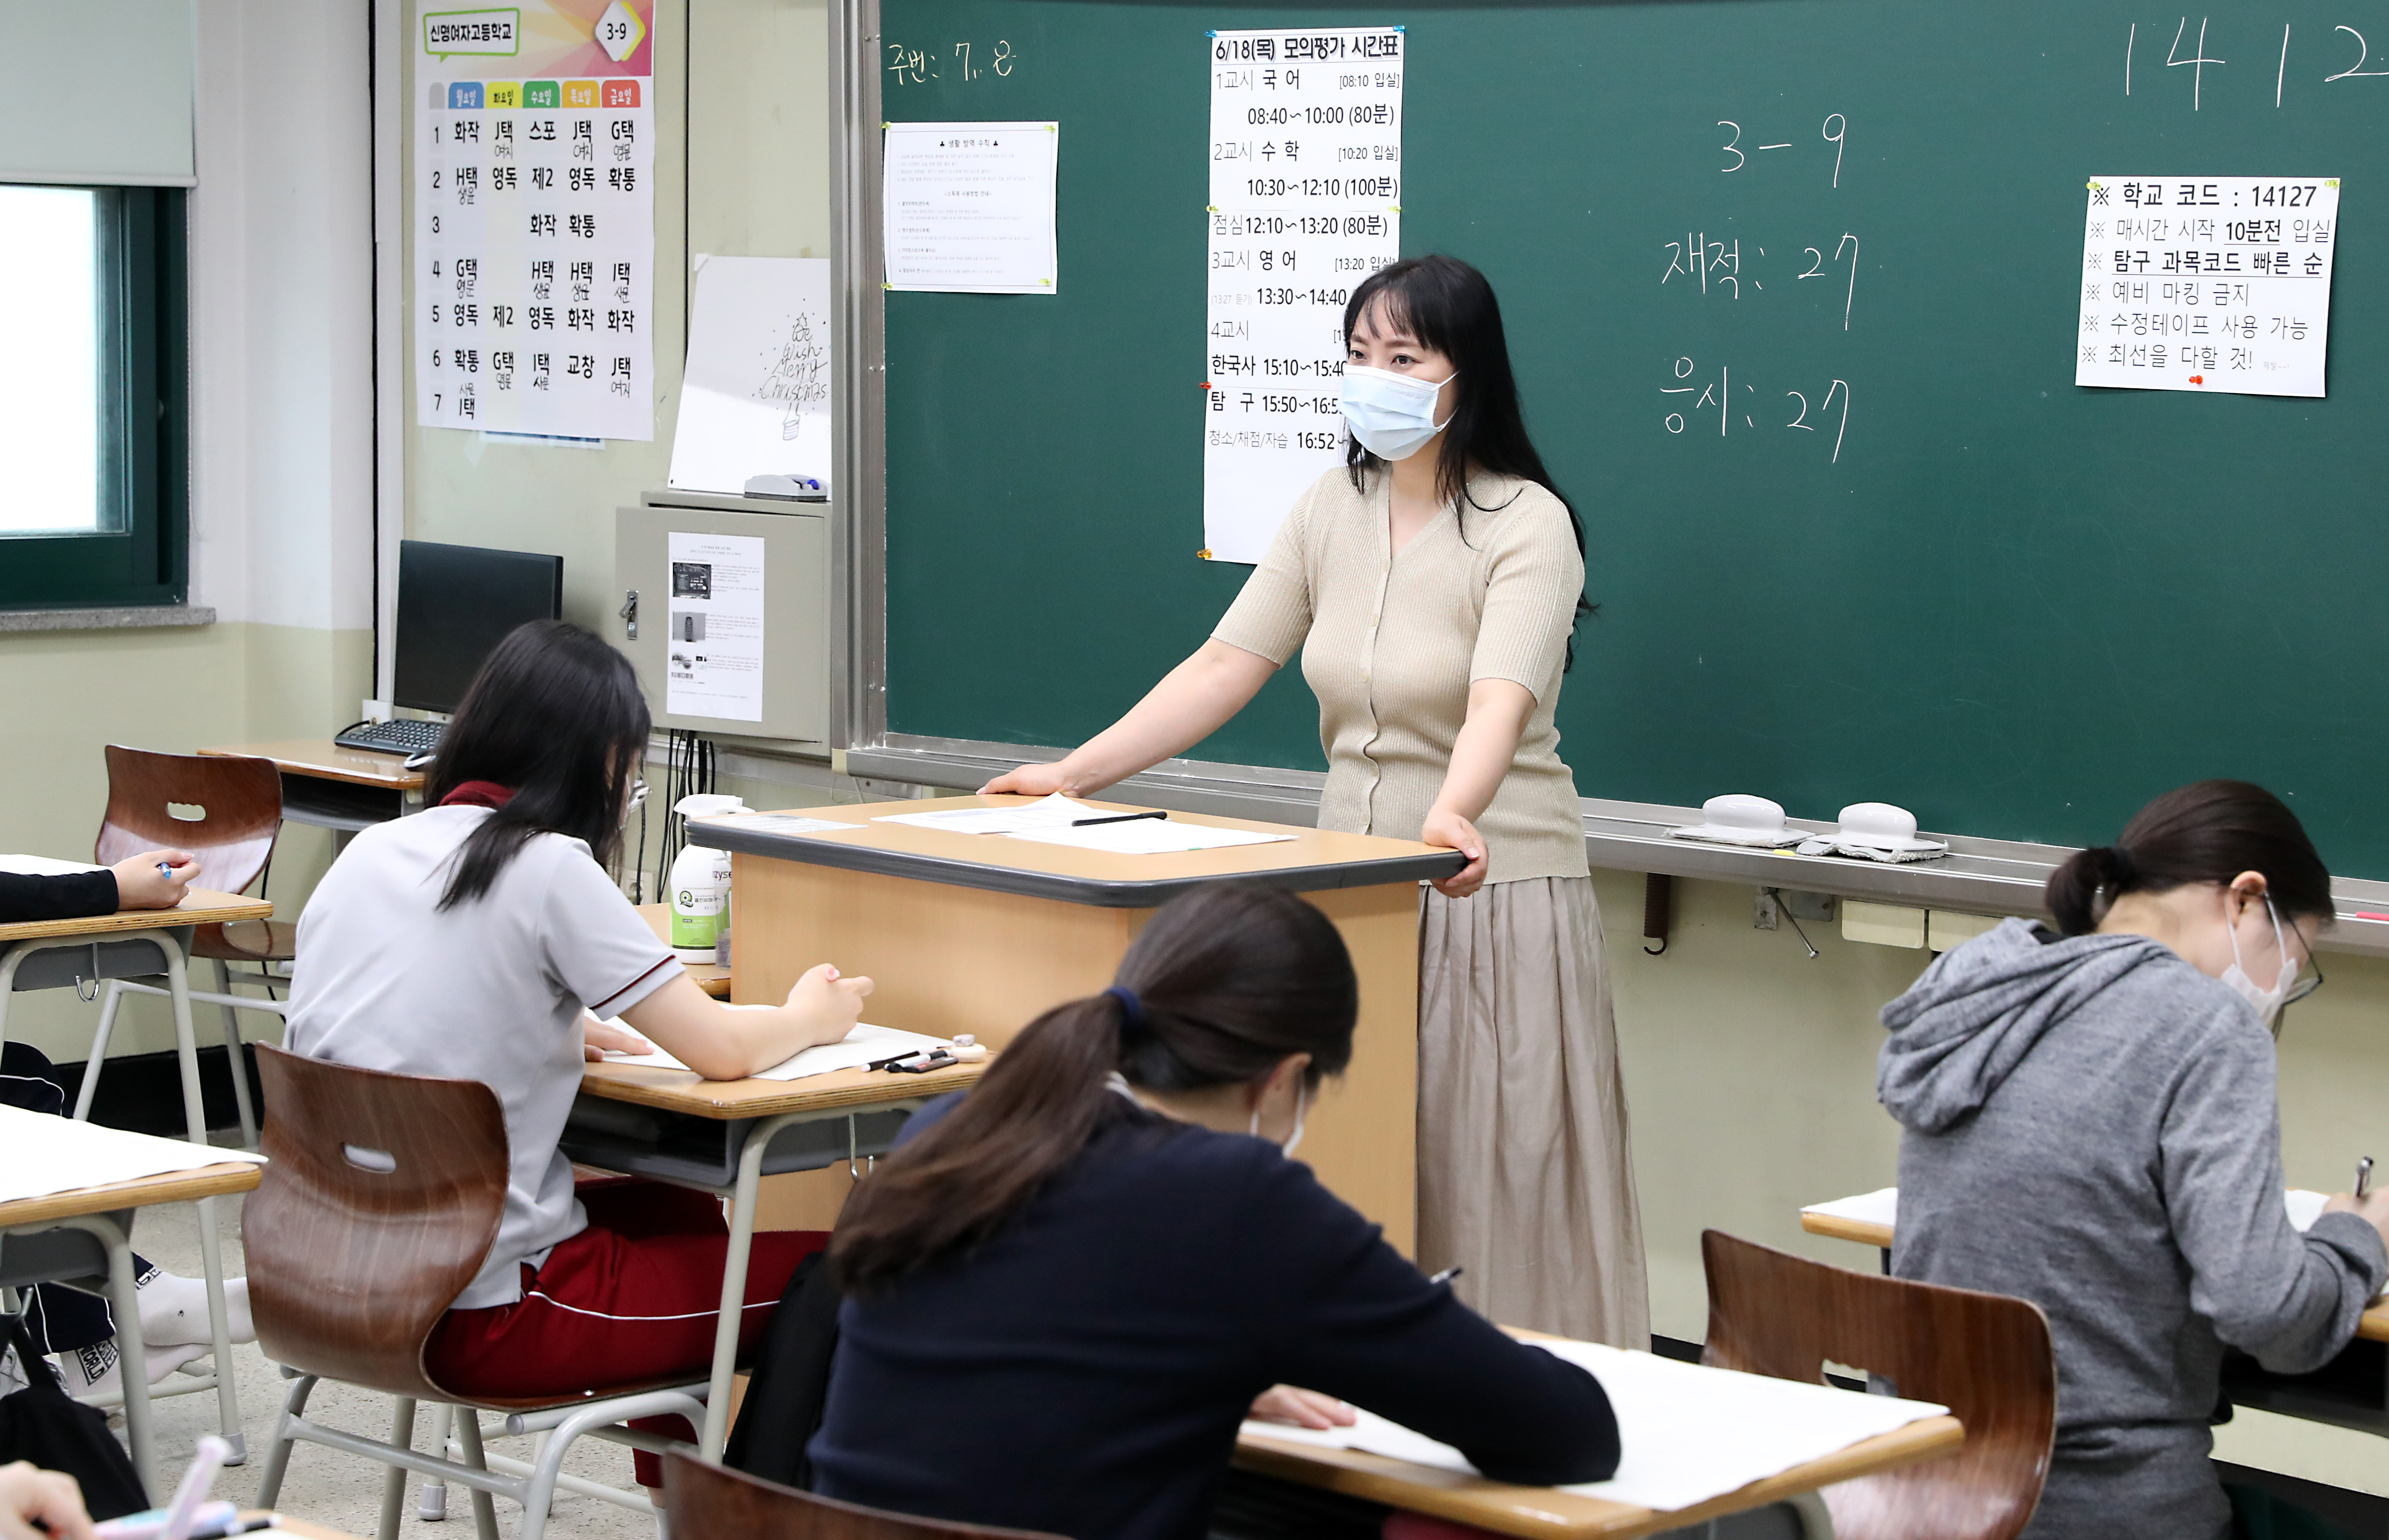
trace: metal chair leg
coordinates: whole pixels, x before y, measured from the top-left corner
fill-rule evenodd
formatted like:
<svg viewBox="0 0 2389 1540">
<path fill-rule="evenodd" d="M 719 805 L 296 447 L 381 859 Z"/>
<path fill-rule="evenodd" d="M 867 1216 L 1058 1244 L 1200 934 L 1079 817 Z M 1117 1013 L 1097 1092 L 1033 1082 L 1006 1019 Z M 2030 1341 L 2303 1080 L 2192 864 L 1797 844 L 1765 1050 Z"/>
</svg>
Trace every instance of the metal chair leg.
<svg viewBox="0 0 2389 1540">
<path fill-rule="evenodd" d="M 402 1466 L 392 1464 L 388 1467 L 377 1531 L 377 1540 L 398 1540 L 407 1470 Z M 413 1397 L 396 1397 L 394 1406 L 390 1443 L 401 1447 L 411 1449 L 416 1402 Z"/>
<path fill-rule="evenodd" d="M 102 1010 L 90 1053 L 85 1064 L 72 1115 L 74 1121 L 86 1121 L 112 1034 L 112 1028 L 123 994 L 118 982 L 110 979 L 106 986 Z"/>
<path fill-rule="evenodd" d="M 418 1496 L 416 1517 L 425 1521 L 441 1521 L 445 1520 L 446 1483 L 441 1476 L 436 1474 L 426 1477 Z M 448 1457 L 455 1408 L 446 1404 L 435 1404 L 432 1408 L 432 1425 L 431 1448 L 442 1458 Z"/>
<path fill-rule="evenodd" d="M 482 1446 L 478 1409 L 470 1406 L 454 1407 L 455 1428 L 466 1463 L 478 1470 L 488 1470 Z M 498 1540 L 493 1496 L 487 1491 L 477 1487 L 470 1490 L 470 1502 L 474 1517 L 477 1540 Z"/>
<path fill-rule="evenodd" d="M 301 1416 L 317 1378 L 311 1375 L 295 1379 L 277 1421 L 257 1499 L 260 1508 L 271 1509 L 275 1507 L 295 1442 L 291 1430 L 293 1423 Z"/>
<path fill-rule="evenodd" d="M 219 1005 L 244 1150 L 256 1151 L 259 1146 L 257 1122 L 252 1106 L 237 1010 L 231 1005 Z M 230 997 L 234 977 L 228 961 L 215 959 L 215 971 L 219 993 Z"/>
</svg>

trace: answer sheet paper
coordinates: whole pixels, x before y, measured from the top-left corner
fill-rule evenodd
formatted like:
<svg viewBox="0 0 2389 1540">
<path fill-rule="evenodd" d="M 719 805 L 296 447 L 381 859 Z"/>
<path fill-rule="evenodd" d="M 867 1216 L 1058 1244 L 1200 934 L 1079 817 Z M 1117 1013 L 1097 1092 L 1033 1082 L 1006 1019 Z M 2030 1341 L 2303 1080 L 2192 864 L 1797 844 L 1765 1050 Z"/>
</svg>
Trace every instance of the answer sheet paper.
<svg viewBox="0 0 2389 1540">
<path fill-rule="evenodd" d="M 859 1023 L 844 1040 L 804 1050 L 779 1064 L 758 1072 L 752 1078 L 780 1081 L 790 1081 L 857 1067 L 914 1050 L 952 1046 L 952 1040 Z M 639 1067 L 686 1070 L 688 1066 L 659 1048 L 644 1056 L 607 1051 L 604 1062 Z M 635 1032 L 619 1018 L 607 1018 L 607 1025 Z"/>
<path fill-rule="evenodd" d="M 1592 1372 L 1610 1400 L 1620 1432 L 1623 1457 L 1611 1481 L 1566 1486 L 1566 1492 L 1660 1511 L 1689 1508 L 1919 1420 L 1946 1414 L 1945 1406 L 1684 1363 L 1644 1353 L 1580 1343 L 1533 1343 Z M 1322 1432 L 1247 1421 L 1244 1432 L 1290 1443 L 1358 1449 L 1449 1470 L 1476 1473 L 1460 1451 L 1361 1409 L 1356 1426 Z"/>
<path fill-rule="evenodd" d="M 2076 383 L 2080 386 L 2312 397 L 2324 397 L 2332 262 L 2339 223 L 2339 180 L 2315 177 L 2096 177 L 2089 179 Z"/>
<path fill-rule="evenodd" d="M 0 854 L 0 871 L 19 874 L 54 876 L 95 872 L 106 869 L 93 864 L 21 854 Z"/>
<path fill-rule="evenodd" d="M 1399 26 L 1214 32 L 1207 38 L 1210 100 L 1208 203 L 1206 211 L 1207 358 L 1204 398 L 1204 556 L 1216 561 L 1258 564 L 1295 501 L 1322 474 L 1343 464 L 1347 438 L 1339 398 L 1344 360 L 1343 312 L 1354 285 L 1399 258 L 1405 33 Z"/>
<path fill-rule="evenodd" d="M 1118 810 L 1087 805 L 1056 793 L 1037 802 L 1021 805 L 906 814 L 879 815 L 874 821 L 973 834 L 1004 834 L 1026 831 L 1067 828 L 1079 820 L 1106 817 Z"/>
<path fill-rule="evenodd" d="M 1001 294 L 1053 294 L 1056 292 L 1055 194 L 1058 122 L 1057 121 L 892 122 L 885 125 L 883 172 L 883 238 L 886 286 L 892 290 Z"/>
<path fill-rule="evenodd" d="M 264 1157 L 236 1150 L 202 1146 L 0 1105 L 0 1203 L 238 1161 L 264 1165 Z"/>
<path fill-rule="evenodd" d="M 1291 841 L 1295 835 L 1229 829 L 1165 820 L 1143 819 L 1077 828 L 1013 831 L 1009 838 L 1117 854 L 1143 855 L 1177 853 Z"/>
<path fill-rule="evenodd" d="M 854 832 L 862 826 L 849 822 L 809 818 L 797 815 L 766 813 L 702 820 L 692 820 L 692 823 L 733 826 L 745 831 L 786 834 L 808 834 Z"/>
</svg>

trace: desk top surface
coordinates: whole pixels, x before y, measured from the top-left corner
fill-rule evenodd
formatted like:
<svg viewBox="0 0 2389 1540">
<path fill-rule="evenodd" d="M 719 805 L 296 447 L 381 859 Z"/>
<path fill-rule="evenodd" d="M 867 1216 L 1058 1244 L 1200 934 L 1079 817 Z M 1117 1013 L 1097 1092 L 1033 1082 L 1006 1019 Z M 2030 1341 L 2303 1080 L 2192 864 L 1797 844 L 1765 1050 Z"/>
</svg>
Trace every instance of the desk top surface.
<svg viewBox="0 0 2389 1540">
<path fill-rule="evenodd" d="M 192 887 L 177 908 L 166 910 L 125 910 L 104 915 L 0 924 L 0 946 L 27 939 L 90 935 L 99 939 L 112 933 L 157 930 L 267 918 L 275 911 L 270 901 Z"/>
<path fill-rule="evenodd" d="M 252 1161 L 240 1161 L 146 1177 L 125 1181 L 0 1203 L 0 1229 L 128 1208 L 179 1202 L 253 1190 L 262 1182 L 262 1167 Z"/>
<path fill-rule="evenodd" d="M 1802 1228 L 1808 1233 L 1861 1243 L 1888 1251 L 1892 1246 L 1895 1234 L 1894 1226 L 1804 1210 L 1801 1215 Z M 2360 1339 L 2389 1343 L 2389 1302 L 2375 1302 L 2360 1317 L 2356 1335 Z"/>
<path fill-rule="evenodd" d="M 726 999 L 731 995 L 731 969 L 714 964 L 683 961 L 683 965 L 687 974 L 708 996 Z M 671 909 L 667 902 L 637 906 L 638 911 L 659 939 L 670 945 Z"/>
<path fill-rule="evenodd" d="M 611 1063 L 586 1063 L 581 1088 L 586 1094 L 702 1118 L 723 1121 L 774 1116 L 791 1113 L 841 1114 L 913 1103 L 974 1084 L 984 1072 L 988 1060 L 915 1075 L 850 1068 L 787 1082 L 755 1078 L 734 1081 L 709 1081 L 692 1072 Z"/>
<path fill-rule="evenodd" d="M 306 739 L 203 747 L 197 752 L 209 756 L 262 757 L 272 760 L 282 771 L 399 791 L 421 789 L 428 778 L 423 771 L 403 770 L 404 755 L 340 747 L 328 739 Z"/>
<path fill-rule="evenodd" d="M 958 797 L 793 809 L 794 815 L 852 825 L 857 833 L 777 834 L 740 826 L 735 820 L 690 822 L 689 840 L 738 853 L 1101 907 L 1154 908 L 1184 892 L 1220 880 L 1243 879 L 1303 891 L 1409 883 L 1455 873 L 1465 863 L 1456 851 L 1415 842 L 1188 812 L 1169 812 L 1172 821 L 1294 835 L 1284 842 L 1159 855 L 1126 855 L 875 821 L 886 815 L 1025 805 L 1039 798 L 1004 795 Z M 1102 811 L 1143 811 L 1133 804 L 1080 799 Z"/>
<path fill-rule="evenodd" d="M 1282 1442 L 1248 1432 L 1240 1435 L 1234 1463 L 1248 1470 L 1507 1534 L 1583 1540 L 1626 1540 L 1694 1525 L 1724 1514 L 1754 1508 L 1836 1483 L 1881 1472 L 1949 1452 L 1963 1443 L 1962 1426 L 1951 1416 L 1919 1420 L 1691 1508 L 1658 1511 L 1549 1488 L 1517 1486 L 1357 1450 L 1343 1450 Z"/>
</svg>

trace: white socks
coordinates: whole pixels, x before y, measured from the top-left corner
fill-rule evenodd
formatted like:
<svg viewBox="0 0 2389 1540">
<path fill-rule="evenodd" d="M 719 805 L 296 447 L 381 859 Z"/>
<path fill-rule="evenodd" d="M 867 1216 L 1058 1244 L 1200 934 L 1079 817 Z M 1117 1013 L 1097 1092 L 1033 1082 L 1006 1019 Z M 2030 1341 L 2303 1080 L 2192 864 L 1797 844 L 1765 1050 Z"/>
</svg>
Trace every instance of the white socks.
<svg viewBox="0 0 2389 1540">
<path fill-rule="evenodd" d="M 159 1271 L 139 1284 L 137 1292 L 144 1343 L 151 1351 L 166 1345 L 210 1344 L 211 1337 L 205 1280 Z M 255 1341 L 245 1277 L 225 1279 L 224 1293 L 229 1340 L 235 1343 Z"/>
<path fill-rule="evenodd" d="M 111 1338 L 84 1348 L 58 1353 L 56 1356 L 68 1394 L 76 1396 L 121 1391 L 121 1359 L 116 1339 Z M 148 1347 L 145 1354 L 147 1382 L 153 1385 L 186 1364 L 206 1356 L 208 1350 L 204 1345 L 175 1344 L 162 1347 Z"/>
</svg>

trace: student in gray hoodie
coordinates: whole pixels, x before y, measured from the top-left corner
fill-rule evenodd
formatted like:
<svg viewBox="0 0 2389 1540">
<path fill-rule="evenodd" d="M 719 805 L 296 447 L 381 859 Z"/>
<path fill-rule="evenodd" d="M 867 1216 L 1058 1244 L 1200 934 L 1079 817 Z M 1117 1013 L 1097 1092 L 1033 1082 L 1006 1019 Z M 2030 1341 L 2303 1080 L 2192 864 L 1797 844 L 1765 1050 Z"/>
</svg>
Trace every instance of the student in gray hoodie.
<svg viewBox="0 0 2389 1540">
<path fill-rule="evenodd" d="M 1910 991 L 1884 1008 L 1878 1096 L 1902 1126 L 1895 1275 L 2027 1299 L 2049 1316 L 2059 1373 L 2056 1445 L 2049 1480 L 2026 1540 L 2218 1540 L 2231 1532 L 2231 1510 L 2209 1459 L 2222 1352 L 2229 1343 L 2280 1372 L 2313 1369 L 2342 1349 L 2388 1270 L 2389 1191 L 2360 1203 L 2344 1195 L 2302 1236 L 2284 1208 L 2271 1024 L 2282 1003 L 2312 989 L 2311 937 L 2332 912 L 2327 871 L 2293 815 L 2272 795 L 2246 783 L 2209 781 L 2165 794 L 2139 813 L 2114 846 L 2078 852 L 2050 878 L 2046 897 L 2059 928 L 2015 919 L 1936 960 Z"/>
</svg>

